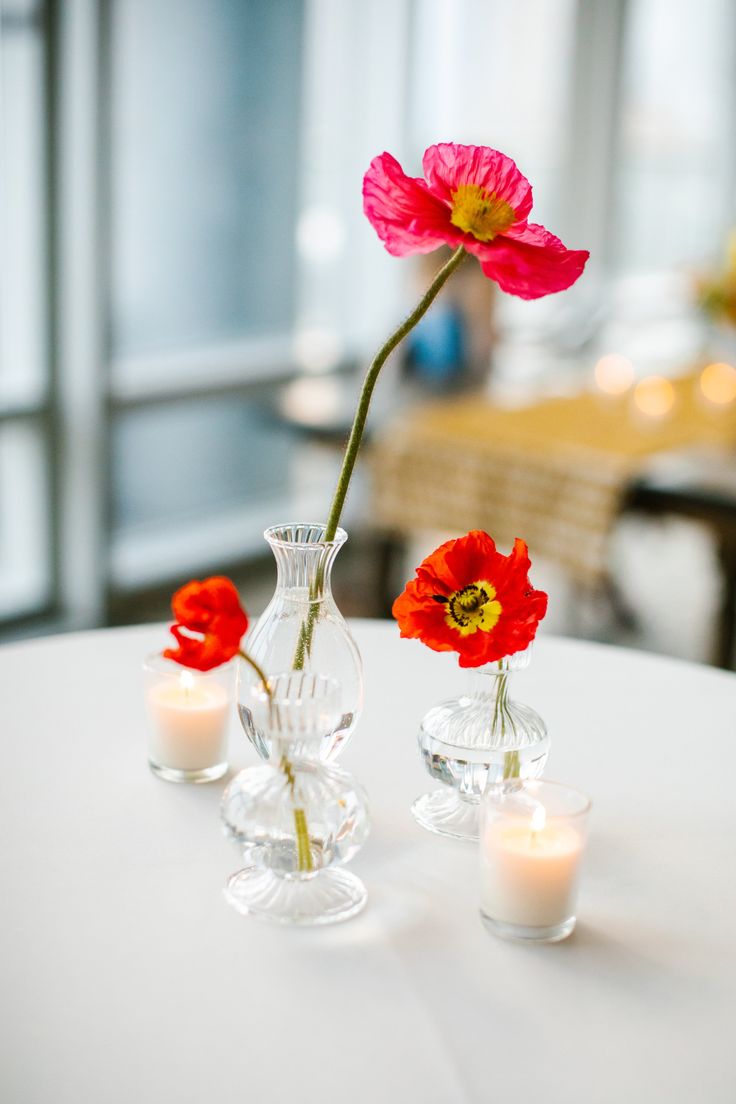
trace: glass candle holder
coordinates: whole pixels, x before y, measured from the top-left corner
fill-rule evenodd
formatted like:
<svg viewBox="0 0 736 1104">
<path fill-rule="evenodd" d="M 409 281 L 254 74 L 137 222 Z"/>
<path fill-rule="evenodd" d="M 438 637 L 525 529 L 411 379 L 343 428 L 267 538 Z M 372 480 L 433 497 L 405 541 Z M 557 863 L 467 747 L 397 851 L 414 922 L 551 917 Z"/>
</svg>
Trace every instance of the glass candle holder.
<svg viewBox="0 0 736 1104">
<path fill-rule="evenodd" d="M 209 782 L 221 778 L 227 770 L 227 735 L 234 702 L 234 663 L 230 662 L 207 672 L 190 670 L 157 654 L 147 658 L 144 663 L 145 695 L 148 718 L 148 750 L 149 764 L 153 772 L 167 781 L 197 783 Z"/>
<path fill-rule="evenodd" d="M 556 942 L 570 935 L 576 924 L 575 910 L 580 867 L 586 841 L 586 826 L 591 802 L 585 795 L 561 784 L 539 780 L 515 780 L 489 787 L 481 801 L 480 866 L 480 909 L 483 922 L 497 936 L 524 942 Z"/>
</svg>

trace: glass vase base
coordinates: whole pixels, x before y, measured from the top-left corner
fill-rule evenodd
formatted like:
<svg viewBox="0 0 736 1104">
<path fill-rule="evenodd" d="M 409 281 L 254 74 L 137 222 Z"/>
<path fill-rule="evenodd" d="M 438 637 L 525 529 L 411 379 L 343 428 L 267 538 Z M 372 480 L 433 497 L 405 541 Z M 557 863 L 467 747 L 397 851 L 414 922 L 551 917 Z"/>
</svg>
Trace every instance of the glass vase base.
<svg viewBox="0 0 736 1104">
<path fill-rule="evenodd" d="M 561 941 L 571 935 L 575 927 L 577 919 L 573 916 L 555 925 L 540 927 L 533 927 L 514 924 L 493 919 L 481 910 L 481 917 L 485 926 L 492 934 L 505 940 L 523 943 L 552 943 Z"/>
<path fill-rule="evenodd" d="M 437 789 L 424 794 L 413 803 L 411 811 L 418 824 L 423 828 L 436 834 L 476 843 L 479 838 L 479 804 L 463 800 L 454 789 Z"/>
<path fill-rule="evenodd" d="M 201 784 L 217 781 L 225 775 L 228 769 L 228 762 L 222 762 L 209 767 L 193 770 L 184 770 L 159 764 L 149 758 L 149 767 L 156 776 L 166 781 L 178 783 Z"/>
<path fill-rule="evenodd" d="M 327 869 L 306 877 L 283 876 L 261 866 L 249 866 L 230 876 L 224 891 L 227 902 L 240 913 L 281 925 L 311 926 L 331 924 L 346 920 L 358 914 L 366 905 L 367 893 L 362 882 L 352 873 L 339 869 Z"/>
</svg>

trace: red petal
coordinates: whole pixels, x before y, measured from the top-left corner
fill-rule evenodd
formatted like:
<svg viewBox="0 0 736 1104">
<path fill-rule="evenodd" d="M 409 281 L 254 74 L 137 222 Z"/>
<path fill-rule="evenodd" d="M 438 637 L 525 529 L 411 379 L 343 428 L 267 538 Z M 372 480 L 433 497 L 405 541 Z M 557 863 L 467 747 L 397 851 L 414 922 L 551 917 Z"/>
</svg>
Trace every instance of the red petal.
<svg viewBox="0 0 736 1104">
<path fill-rule="evenodd" d="M 179 647 L 164 651 L 165 656 L 185 666 L 201 670 L 208 670 L 221 665 L 238 653 L 241 640 L 248 627 L 248 618 L 240 603 L 238 592 L 232 581 L 225 577 L 217 576 L 201 581 L 193 580 L 177 591 L 172 600 L 172 607 L 177 623 L 171 629 Z M 198 634 L 194 638 L 186 633 Z"/>
<path fill-rule="evenodd" d="M 423 157 L 423 170 L 429 187 L 434 194 L 448 204 L 452 204 L 452 193 L 462 184 L 477 184 L 485 190 L 502 198 L 515 210 L 517 222 L 526 220 L 532 207 L 532 190 L 528 180 L 521 173 L 513 160 L 499 151 L 485 147 L 442 143 L 428 147 Z"/>
<path fill-rule="evenodd" d="M 475 530 L 454 542 L 447 555 L 447 563 L 454 577 L 458 579 L 458 589 L 482 579 L 495 583 L 498 565 L 497 561 L 505 562 L 505 557 L 497 552 L 495 543 L 485 531 Z"/>
<path fill-rule="evenodd" d="M 248 618 L 240 603 L 238 592 L 231 580 L 225 577 L 217 576 L 201 581 L 193 580 L 178 590 L 172 598 L 172 610 L 176 621 L 191 631 L 202 633 L 210 633 L 240 640 L 248 628 Z"/>
<path fill-rule="evenodd" d="M 459 569 L 459 574 L 454 568 L 455 561 L 451 560 L 451 554 L 458 543 L 456 538 L 443 543 L 417 567 L 417 578 L 430 594 L 438 593 L 448 595 L 466 584 L 465 571 L 462 563 L 456 565 Z"/>
<path fill-rule="evenodd" d="M 239 642 L 224 642 L 216 636 L 207 635 L 202 638 L 196 639 L 186 635 L 181 630 L 181 626 L 173 625 L 170 630 L 177 640 L 178 647 L 166 649 L 163 653 L 164 657 L 172 660 L 185 667 L 204 671 L 213 669 L 230 660 L 239 651 Z"/>
<path fill-rule="evenodd" d="M 208 600 L 208 594 L 205 583 L 193 580 L 177 590 L 172 599 L 172 611 L 176 621 L 196 631 L 204 631 L 210 623 L 212 613 L 211 604 Z"/>
<path fill-rule="evenodd" d="M 445 244 L 456 245 L 463 237 L 450 223 L 448 208 L 431 194 L 423 180 L 408 177 L 390 154 L 383 153 L 372 160 L 363 182 L 364 212 L 389 252 L 396 256 L 430 252 Z"/>
<path fill-rule="evenodd" d="M 508 234 L 501 235 L 488 244 L 481 259 L 481 267 L 486 276 L 496 281 L 503 290 L 524 299 L 533 299 L 568 288 L 580 277 L 590 253 L 584 250 L 568 250 L 559 239 L 541 226 L 529 223 L 524 229 L 511 228 Z"/>
<path fill-rule="evenodd" d="M 526 543 L 517 539 L 509 556 L 499 553 L 491 537 L 483 531 L 471 531 L 465 537 L 445 543 L 420 565 L 415 579 L 407 583 L 405 590 L 395 601 L 392 612 L 399 624 L 402 637 L 416 637 L 435 651 L 456 650 L 462 667 L 480 666 L 526 648 L 534 637 L 539 622 L 546 612 L 547 596 L 531 587 L 528 576 L 530 562 Z M 491 632 L 480 631 L 463 636 L 446 623 L 446 606 L 434 600 L 437 594 L 447 594 L 484 578 L 493 584 L 502 609 L 498 621 Z"/>
</svg>

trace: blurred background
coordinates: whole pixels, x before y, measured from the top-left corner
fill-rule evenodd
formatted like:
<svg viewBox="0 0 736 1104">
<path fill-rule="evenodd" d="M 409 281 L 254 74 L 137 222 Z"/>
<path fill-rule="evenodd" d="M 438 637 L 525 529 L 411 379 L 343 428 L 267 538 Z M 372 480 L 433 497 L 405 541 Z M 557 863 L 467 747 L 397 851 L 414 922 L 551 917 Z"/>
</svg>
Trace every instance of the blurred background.
<svg viewBox="0 0 736 1104">
<path fill-rule="evenodd" d="M 396 520 L 402 483 L 379 459 L 398 437 L 392 423 L 463 400 L 493 405 L 511 445 L 519 411 L 553 401 L 545 433 L 550 456 L 571 458 L 594 409 L 611 439 L 605 462 L 616 471 L 615 496 L 601 525 L 595 571 L 577 572 L 552 541 L 530 539 L 535 583 L 553 598 L 546 628 L 732 666 L 736 567 L 736 422 L 736 247 L 728 233 L 736 223 L 736 6 L 732 0 L 116 0 L 2 0 L 0 28 L 1 131 L 0 140 L 0 638 L 164 618 L 171 589 L 192 577 L 229 572 L 253 613 L 265 607 L 275 579 L 262 529 L 278 522 L 325 518 L 362 371 L 371 354 L 411 305 L 441 258 L 393 259 L 386 253 L 362 214 L 361 179 L 373 155 L 388 149 L 416 176 L 425 146 L 443 140 L 491 145 L 510 154 L 535 186 L 534 219 L 592 257 L 583 278 L 568 292 L 532 304 L 510 299 L 467 264 L 379 383 L 370 429 L 375 465 L 366 453 L 344 520 L 352 538 L 335 566 L 337 602 L 348 615 L 379 616 L 436 540 L 480 524 L 496 536 L 494 503 L 445 525 L 440 495 L 435 515 Z M 590 466 L 581 453 L 564 478 Z M 500 544 L 511 520 L 498 516 Z"/>
</svg>

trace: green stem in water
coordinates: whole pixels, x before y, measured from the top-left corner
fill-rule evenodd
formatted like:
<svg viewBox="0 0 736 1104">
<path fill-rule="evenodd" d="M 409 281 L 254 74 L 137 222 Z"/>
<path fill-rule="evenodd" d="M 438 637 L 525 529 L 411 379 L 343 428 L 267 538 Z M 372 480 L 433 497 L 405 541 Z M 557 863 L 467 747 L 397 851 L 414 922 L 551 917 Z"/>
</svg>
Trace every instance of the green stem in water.
<svg viewBox="0 0 736 1104">
<path fill-rule="evenodd" d="M 293 811 L 297 848 L 297 867 L 300 872 L 312 872 L 313 864 L 306 816 L 303 809 L 295 807 Z M 286 756 L 282 754 L 280 766 L 286 777 L 291 790 L 292 800 L 294 796 L 295 780 L 292 764 Z"/>
<path fill-rule="evenodd" d="M 467 257 L 464 247 L 459 246 L 442 268 L 438 271 L 429 287 L 416 307 L 389 337 L 376 354 L 366 374 L 344 456 L 324 535 L 325 542 L 333 540 L 337 531 L 353 471 L 362 440 L 373 391 L 382 368 L 391 353 L 411 331 L 425 314 L 446 282 Z M 319 602 L 315 600 L 322 587 L 322 571 L 320 567 L 312 590 L 309 610 L 301 625 L 293 665 L 296 670 L 303 670 L 305 659 L 310 650 L 314 628 L 319 610 Z"/>
<path fill-rule="evenodd" d="M 508 676 L 505 672 L 499 676 L 498 687 L 494 703 L 494 710 L 491 730 L 495 733 L 500 724 L 502 740 L 506 738 L 506 723 L 508 715 L 507 705 L 508 699 Z M 520 759 L 518 750 L 514 749 L 504 752 L 503 779 L 520 778 Z M 502 661 L 499 661 L 498 665 L 500 671 Z"/>
<path fill-rule="evenodd" d="M 520 759 L 518 750 L 507 751 L 504 756 L 504 772 L 503 779 L 506 780 L 520 777 Z"/>
<path fill-rule="evenodd" d="M 506 718 L 507 688 L 508 676 L 503 672 L 498 678 L 498 684 L 494 701 L 494 707 L 492 723 L 492 734 L 495 734 L 500 726 L 502 740 L 505 740 L 506 730 Z M 501 661 L 498 662 L 499 670 L 501 670 Z"/>
<path fill-rule="evenodd" d="M 294 808 L 293 813 L 297 845 L 297 863 L 299 871 L 311 872 L 313 868 L 308 828 L 305 812 L 300 808 Z M 240 650 L 239 655 L 255 672 L 269 699 L 269 708 L 273 703 L 272 691 L 268 678 L 255 660 L 246 651 Z M 286 756 L 282 755 L 280 762 L 280 767 L 286 776 L 293 798 L 295 786 L 295 781 L 292 764 Z"/>
<path fill-rule="evenodd" d="M 323 581 L 322 567 L 319 566 L 313 583 L 310 589 L 310 603 L 306 617 L 301 621 L 293 665 L 293 670 L 303 670 L 306 656 L 310 654 L 314 628 L 319 612 L 320 603 L 318 599 L 322 589 Z"/>
</svg>

